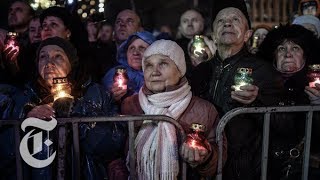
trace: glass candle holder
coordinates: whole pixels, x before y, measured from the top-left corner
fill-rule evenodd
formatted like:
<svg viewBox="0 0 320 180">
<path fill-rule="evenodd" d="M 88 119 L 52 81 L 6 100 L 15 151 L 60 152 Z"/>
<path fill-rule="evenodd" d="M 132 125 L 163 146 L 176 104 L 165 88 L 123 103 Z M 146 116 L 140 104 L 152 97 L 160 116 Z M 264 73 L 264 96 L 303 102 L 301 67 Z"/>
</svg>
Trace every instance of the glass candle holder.
<svg viewBox="0 0 320 180">
<path fill-rule="evenodd" d="M 71 96 L 71 85 L 66 77 L 62 78 L 55 78 L 53 79 L 53 83 L 51 92 L 54 98 L 54 102 L 55 101 L 60 98 L 65 98 L 65 97 L 69 98 L 73 98 L 73 96 Z"/>
<path fill-rule="evenodd" d="M 193 38 L 193 43 L 191 45 L 190 51 L 194 56 L 199 57 L 199 53 L 200 54 L 204 57 L 204 60 L 206 60 L 210 57 L 209 56 L 205 51 L 205 49 L 207 46 L 204 41 L 204 39 L 203 35 L 195 35 Z"/>
<path fill-rule="evenodd" d="M 318 84 L 320 84 L 320 64 L 312 64 L 314 65 L 309 65 L 309 69 L 307 75 L 307 76 L 309 80 L 309 87 L 315 88 L 316 86 L 315 87 L 316 82 Z"/>
<path fill-rule="evenodd" d="M 236 91 L 243 91 L 239 88 L 242 86 L 247 85 L 251 85 L 253 82 L 253 78 L 251 77 L 252 75 L 252 69 L 250 68 L 238 68 L 234 78 L 234 83 L 236 83 L 232 86 L 235 90 Z"/>
<path fill-rule="evenodd" d="M 202 149 L 208 149 L 208 143 L 205 142 L 207 141 L 206 139 L 204 135 L 204 134 L 206 127 L 203 125 L 197 123 L 193 123 L 190 128 L 191 129 L 191 133 L 188 133 L 186 139 L 185 143 L 186 142 L 188 146 L 193 148 L 196 149 L 196 148 L 201 150 Z"/>
<path fill-rule="evenodd" d="M 16 50 L 16 53 L 18 53 L 20 48 L 19 49 L 19 44 L 17 39 L 18 35 L 18 33 L 14 32 L 9 32 L 6 34 L 5 45 L 5 49 L 9 48 L 10 47 L 13 49 L 10 51 Z"/>
<path fill-rule="evenodd" d="M 114 82 L 117 82 L 119 88 L 126 89 L 127 89 L 128 77 L 127 72 L 125 68 L 123 68 L 119 67 L 121 68 L 116 68 L 116 70 L 113 78 Z"/>
<path fill-rule="evenodd" d="M 258 36 L 254 36 L 253 39 L 252 48 L 257 48 L 258 47 L 258 43 L 259 37 Z"/>
</svg>

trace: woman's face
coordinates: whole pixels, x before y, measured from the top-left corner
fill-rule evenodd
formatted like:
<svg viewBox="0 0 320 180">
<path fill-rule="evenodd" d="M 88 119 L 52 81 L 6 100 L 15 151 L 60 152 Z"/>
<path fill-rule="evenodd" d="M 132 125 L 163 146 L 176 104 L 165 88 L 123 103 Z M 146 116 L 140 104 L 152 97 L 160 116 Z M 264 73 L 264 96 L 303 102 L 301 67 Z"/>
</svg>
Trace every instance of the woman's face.
<svg viewBox="0 0 320 180">
<path fill-rule="evenodd" d="M 60 18 L 52 16 L 47 16 L 44 20 L 42 24 L 41 39 L 44 40 L 51 37 L 60 37 L 64 39 L 68 39 L 70 37 L 71 33 L 69 29 L 65 26 L 63 21 Z"/>
<path fill-rule="evenodd" d="M 39 59 L 38 66 L 38 70 L 41 77 L 46 81 L 48 85 L 52 86 L 52 84 L 53 78 L 64 77 L 65 77 L 70 73 L 71 69 L 71 65 L 68 58 L 63 49 L 56 45 L 48 45 L 43 47 L 40 51 L 38 59 Z"/>
<path fill-rule="evenodd" d="M 293 73 L 298 71 L 302 69 L 304 65 L 305 61 L 304 56 L 304 52 L 302 48 L 297 44 L 291 41 L 284 41 L 282 44 L 278 45 L 277 49 L 276 50 L 276 66 L 279 71 L 285 73 Z"/>
<path fill-rule="evenodd" d="M 144 67 L 144 74 L 145 84 L 148 89 L 155 93 L 164 92 L 168 86 L 172 86 L 177 85 L 179 81 L 181 78 L 181 74 L 173 60 L 172 60 L 167 56 L 157 54 L 149 57 L 145 60 Z"/>
<path fill-rule="evenodd" d="M 141 39 L 136 39 L 128 46 L 127 53 L 127 59 L 129 66 L 136 70 L 142 70 L 142 57 L 144 52 L 149 45 L 149 44 L 144 41 Z"/>
</svg>

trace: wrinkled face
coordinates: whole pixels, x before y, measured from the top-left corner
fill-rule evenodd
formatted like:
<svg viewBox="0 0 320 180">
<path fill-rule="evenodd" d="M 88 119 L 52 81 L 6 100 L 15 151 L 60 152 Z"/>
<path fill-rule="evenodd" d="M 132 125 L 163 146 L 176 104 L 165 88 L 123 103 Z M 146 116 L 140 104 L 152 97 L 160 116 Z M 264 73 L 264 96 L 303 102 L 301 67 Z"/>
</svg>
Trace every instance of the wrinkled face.
<svg viewBox="0 0 320 180">
<path fill-rule="evenodd" d="M 149 44 L 144 41 L 140 39 L 136 39 L 128 46 L 127 53 L 127 59 L 129 66 L 136 70 L 142 70 L 142 60 L 143 54 L 146 49 L 149 45 Z"/>
<path fill-rule="evenodd" d="M 263 28 L 260 28 L 258 29 L 254 32 L 253 37 L 258 37 L 258 46 L 260 45 L 265 38 L 268 33 L 268 30 Z"/>
<path fill-rule="evenodd" d="M 304 15 L 311 15 L 315 16 L 317 12 L 317 7 L 315 6 L 307 6 L 303 8 L 302 13 Z"/>
<path fill-rule="evenodd" d="M 173 86 L 178 84 L 182 76 L 176 65 L 173 60 L 172 60 L 167 56 L 157 54 L 149 57 L 145 59 L 144 64 L 144 74 L 145 84 L 148 89 L 155 93 L 157 93 L 164 92 L 168 86 Z"/>
<path fill-rule="evenodd" d="M 276 67 L 280 72 L 287 73 L 293 73 L 298 71 L 302 69 L 304 65 L 305 61 L 304 56 L 304 52 L 302 48 L 297 44 L 291 41 L 284 41 L 282 44 L 278 45 L 277 49 L 276 50 Z"/>
<path fill-rule="evenodd" d="M 226 8 L 220 11 L 215 19 L 214 23 L 213 24 L 213 31 L 214 29 L 213 35 L 218 45 L 233 46 L 237 46 L 242 47 L 245 42 L 247 42 L 250 37 L 252 33 L 251 30 L 248 30 L 248 24 L 246 19 L 242 12 L 238 9 L 232 7 L 230 8 Z"/>
<path fill-rule="evenodd" d="M 122 42 L 126 40 L 129 36 L 140 30 L 140 19 L 133 11 L 129 10 L 125 10 L 121 12 L 120 12 L 117 17 L 115 23 L 115 37 L 116 41 Z"/>
<path fill-rule="evenodd" d="M 41 77 L 46 81 L 48 85 L 52 86 L 52 84 L 53 78 L 64 77 L 65 77 L 70 73 L 71 69 L 71 65 L 68 58 L 63 49 L 56 45 L 48 45 L 43 47 L 40 51 L 38 59 L 39 59 L 38 66 L 38 70 Z"/>
<path fill-rule="evenodd" d="M 307 29 L 313 32 L 316 37 L 318 37 L 319 34 L 315 26 L 315 25 L 308 23 L 303 23 L 302 26 Z"/>
<path fill-rule="evenodd" d="M 98 35 L 98 39 L 103 42 L 107 42 L 112 40 L 112 37 L 113 29 L 111 25 L 104 25 L 104 27 L 103 25 L 99 31 Z"/>
<path fill-rule="evenodd" d="M 188 10 L 181 16 L 180 20 L 180 24 L 179 29 L 182 34 L 186 37 L 190 39 L 195 35 L 197 35 L 201 34 L 204 28 L 204 20 L 202 16 L 197 12 L 193 10 Z"/>
<path fill-rule="evenodd" d="M 88 34 L 89 38 L 90 36 L 95 37 L 96 37 L 98 32 L 98 27 L 97 23 L 92 22 L 88 22 L 86 26 L 86 27 Z"/>
<path fill-rule="evenodd" d="M 15 2 L 10 6 L 8 14 L 8 25 L 11 27 L 20 27 L 27 26 L 29 22 L 32 17 L 31 13 L 30 15 L 30 10 L 28 6 L 25 3 L 17 1 L 18 2 Z"/>
<path fill-rule="evenodd" d="M 41 30 L 40 19 L 38 18 L 36 19 L 34 19 L 30 21 L 29 26 L 29 38 L 31 43 L 40 42 L 41 40 Z"/>
<path fill-rule="evenodd" d="M 47 16 L 44 20 L 42 24 L 41 39 L 44 40 L 51 37 L 60 37 L 64 39 L 68 39 L 71 34 L 70 30 L 65 26 L 63 21 L 60 18 L 52 16 Z"/>
</svg>

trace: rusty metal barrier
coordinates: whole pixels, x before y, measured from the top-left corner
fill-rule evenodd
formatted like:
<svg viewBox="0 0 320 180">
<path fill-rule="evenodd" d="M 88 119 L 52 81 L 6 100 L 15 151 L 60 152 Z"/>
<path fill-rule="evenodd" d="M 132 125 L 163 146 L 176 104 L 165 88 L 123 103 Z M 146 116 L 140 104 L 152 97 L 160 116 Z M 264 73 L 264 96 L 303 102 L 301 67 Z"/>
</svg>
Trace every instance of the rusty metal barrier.
<svg viewBox="0 0 320 180">
<path fill-rule="evenodd" d="M 231 121 L 233 117 L 242 114 L 251 114 L 264 113 L 263 137 L 262 154 L 261 176 L 261 180 L 266 180 L 267 178 L 268 149 L 269 145 L 269 137 L 270 121 L 270 117 L 271 113 L 290 112 L 306 112 L 305 140 L 304 145 L 303 163 L 302 170 L 302 175 L 301 180 L 308 180 L 308 172 L 310 152 L 311 133 L 312 127 L 312 119 L 314 111 L 320 111 L 320 106 L 285 106 L 283 107 L 262 107 L 240 108 L 236 108 L 226 113 L 221 119 L 218 125 L 216 132 L 216 141 L 218 145 L 219 149 L 218 159 L 217 180 L 222 180 L 222 168 L 223 140 L 223 132 L 225 127 L 227 123 Z"/>
<path fill-rule="evenodd" d="M 135 180 L 136 178 L 135 160 L 134 145 L 135 134 L 134 129 L 134 122 L 137 121 L 149 120 L 156 121 L 165 121 L 171 123 L 175 125 L 181 137 L 182 141 L 185 139 L 186 135 L 184 130 L 180 124 L 177 121 L 170 117 L 162 115 L 152 115 L 130 116 L 124 116 L 120 116 L 110 117 L 90 117 L 68 118 L 57 118 L 58 123 L 57 128 L 60 124 L 59 133 L 59 140 L 65 132 L 64 126 L 61 126 L 69 123 L 72 124 L 74 156 L 73 161 L 75 165 L 74 175 L 75 175 L 74 179 L 79 180 L 80 178 L 80 158 L 79 135 L 79 128 L 77 124 L 87 122 L 108 122 L 113 121 L 117 122 L 122 121 L 128 121 L 129 139 L 129 153 L 130 175 L 130 179 Z M 19 147 L 20 137 L 20 125 L 23 121 L 15 120 L 0 120 L 0 127 L 3 125 L 13 125 L 15 130 L 15 148 L 16 152 L 19 152 Z M 58 153 L 58 163 L 57 179 L 64 179 L 64 174 L 63 170 L 64 166 L 62 162 L 60 162 L 64 160 L 64 153 Z M 16 160 L 17 180 L 23 180 L 22 171 L 22 164 L 21 160 L 20 153 L 16 153 Z M 184 161 L 182 164 L 182 179 L 185 180 L 186 178 L 186 164 Z M 64 139 L 64 137 L 61 138 Z"/>
</svg>

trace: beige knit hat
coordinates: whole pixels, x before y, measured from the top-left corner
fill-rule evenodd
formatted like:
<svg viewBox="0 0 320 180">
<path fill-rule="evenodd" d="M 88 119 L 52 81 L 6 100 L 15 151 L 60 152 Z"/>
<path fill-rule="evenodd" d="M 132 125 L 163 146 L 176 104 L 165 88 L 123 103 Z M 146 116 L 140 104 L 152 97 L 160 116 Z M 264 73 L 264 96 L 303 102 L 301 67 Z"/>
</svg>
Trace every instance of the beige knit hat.
<svg viewBox="0 0 320 180">
<path fill-rule="evenodd" d="M 159 54 L 167 56 L 172 60 L 173 60 L 181 73 L 184 76 L 186 72 L 186 64 L 185 59 L 184 52 L 180 46 L 175 42 L 170 40 L 158 40 L 154 42 L 145 50 L 142 60 L 142 67 L 144 71 L 144 61 L 149 57 L 153 55 Z"/>
</svg>

